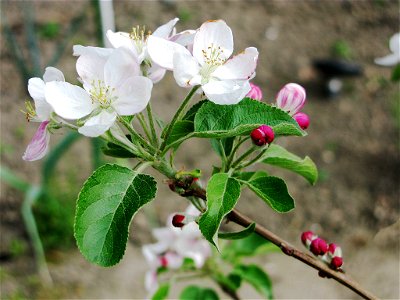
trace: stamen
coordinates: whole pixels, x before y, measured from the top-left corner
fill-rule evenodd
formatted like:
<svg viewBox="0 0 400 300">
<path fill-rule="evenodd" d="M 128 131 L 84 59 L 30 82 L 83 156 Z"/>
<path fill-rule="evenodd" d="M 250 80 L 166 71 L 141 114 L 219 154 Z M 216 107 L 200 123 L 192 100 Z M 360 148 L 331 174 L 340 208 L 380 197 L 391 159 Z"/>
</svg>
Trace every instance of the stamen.
<svg viewBox="0 0 400 300">
<path fill-rule="evenodd" d="M 26 120 L 29 122 L 37 116 L 35 109 L 32 104 L 31 101 L 25 101 L 25 105 L 26 111 L 22 110 L 20 111 L 25 114 Z"/>
<path fill-rule="evenodd" d="M 89 91 L 91 99 L 92 99 L 92 103 L 96 103 L 95 102 L 99 103 L 101 108 L 105 109 L 111 106 L 112 102 L 118 97 L 112 95 L 115 90 L 116 89 L 109 86 L 106 86 L 104 82 L 101 80 L 96 80 L 98 81 L 93 80 L 91 84 L 93 88 Z"/>
<path fill-rule="evenodd" d="M 219 45 L 218 47 L 213 44 L 209 45 L 206 50 L 202 50 L 203 58 L 204 56 L 204 61 L 209 65 L 215 66 L 219 66 L 223 64 L 226 60 L 223 51 Z"/>
</svg>

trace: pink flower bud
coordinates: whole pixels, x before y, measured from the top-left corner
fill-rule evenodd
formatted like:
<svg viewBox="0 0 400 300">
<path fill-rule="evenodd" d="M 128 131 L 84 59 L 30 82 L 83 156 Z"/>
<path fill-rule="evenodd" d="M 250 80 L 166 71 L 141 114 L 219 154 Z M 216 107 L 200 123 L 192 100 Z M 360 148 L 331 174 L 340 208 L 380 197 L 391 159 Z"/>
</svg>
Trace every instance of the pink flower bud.
<svg viewBox="0 0 400 300">
<path fill-rule="evenodd" d="M 329 244 L 328 255 L 331 257 L 342 257 L 342 252 L 341 247 L 333 243 L 331 243 Z"/>
<path fill-rule="evenodd" d="M 271 143 L 274 139 L 274 132 L 272 128 L 270 126 L 266 125 L 262 125 L 251 132 L 251 137 L 255 145 L 260 146 Z"/>
<path fill-rule="evenodd" d="M 252 83 L 250 83 L 251 89 L 247 95 L 246 96 L 256 100 L 261 100 L 263 96 L 262 92 L 259 86 L 256 85 Z"/>
<path fill-rule="evenodd" d="M 321 238 L 318 237 L 312 241 L 310 246 L 310 250 L 313 254 L 317 256 L 320 255 L 324 255 L 328 250 L 328 246 L 326 242 L 326 241 Z"/>
<path fill-rule="evenodd" d="M 185 217 L 186 219 L 185 215 L 179 214 L 177 214 L 173 216 L 172 221 L 172 225 L 175 227 L 181 228 L 182 227 L 187 223 L 185 221 L 184 223 Z"/>
<path fill-rule="evenodd" d="M 168 265 L 168 261 L 166 257 L 167 256 L 162 256 L 158 259 L 160 259 L 160 265 L 163 267 L 167 267 Z"/>
<path fill-rule="evenodd" d="M 310 121 L 308 115 L 304 113 L 300 112 L 297 112 L 293 117 L 297 122 L 301 129 L 305 130 L 309 127 Z"/>
<path fill-rule="evenodd" d="M 335 269 L 336 270 L 340 268 L 343 264 L 343 258 L 341 257 L 336 256 L 334 257 L 333 257 L 330 264 L 331 268 Z"/>
<path fill-rule="evenodd" d="M 50 134 L 47 128 L 49 121 L 45 121 L 40 124 L 40 125 L 33 137 L 31 141 L 27 147 L 25 152 L 22 158 L 26 161 L 33 161 L 38 160 L 42 158 L 47 154 L 48 150 L 49 142 L 50 138 Z"/>
<path fill-rule="evenodd" d="M 301 110 L 305 103 L 306 98 L 306 94 L 305 89 L 301 86 L 295 83 L 287 84 L 281 89 L 276 97 L 276 103 L 279 108 L 287 112 L 292 116 Z"/>
<path fill-rule="evenodd" d="M 309 249 L 311 242 L 317 238 L 319 236 L 315 235 L 312 231 L 307 231 L 302 233 L 301 238 L 302 243 Z"/>
</svg>

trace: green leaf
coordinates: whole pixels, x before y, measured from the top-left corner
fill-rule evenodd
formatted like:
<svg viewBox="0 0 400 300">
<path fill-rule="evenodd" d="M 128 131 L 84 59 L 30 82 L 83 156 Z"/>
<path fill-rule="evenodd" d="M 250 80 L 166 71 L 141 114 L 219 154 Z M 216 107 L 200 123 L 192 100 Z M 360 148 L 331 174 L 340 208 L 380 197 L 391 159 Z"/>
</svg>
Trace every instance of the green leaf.
<svg viewBox="0 0 400 300">
<path fill-rule="evenodd" d="M 223 218 L 234 208 L 240 196 L 240 184 L 236 179 L 229 177 L 229 175 L 225 173 L 217 173 L 212 176 L 208 183 L 206 191 L 207 201 L 207 211 L 199 218 L 199 227 L 204 237 L 218 249 L 217 233 Z"/>
<path fill-rule="evenodd" d="M 151 176 L 137 173 L 127 168 L 116 165 L 106 164 L 95 171 L 85 183 L 78 197 L 74 231 L 78 247 L 86 259 L 101 266 L 112 266 L 119 262 L 124 254 L 128 237 L 128 231 L 131 220 L 135 213 L 145 204 L 152 200 L 155 196 L 157 190 L 155 181 Z"/>
<path fill-rule="evenodd" d="M 167 298 L 169 291 L 170 287 L 170 283 L 162 283 L 157 290 L 153 295 L 151 299 L 154 300 L 162 300 Z"/>
<path fill-rule="evenodd" d="M 255 128 L 264 124 L 271 126 L 274 130 L 275 136 L 284 135 L 292 135 L 303 136 L 307 134 L 302 131 L 295 120 L 287 113 L 279 109 L 256 100 L 246 98 L 235 105 L 218 105 L 211 102 L 204 103 L 199 109 L 194 119 L 195 127 L 195 131 L 193 135 L 198 137 L 219 138 L 236 136 L 250 133 Z"/>
<path fill-rule="evenodd" d="M 169 136 L 167 141 L 167 145 L 172 145 L 173 143 L 173 148 L 176 148 L 184 141 L 176 142 L 180 139 L 190 134 L 194 131 L 194 123 L 193 121 L 185 120 L 181 120 L 176 122 Z"/>
<path fill-rule="evenodd" d="M 210 102 L 207 100 L 202 100 L 195 104 L 187 111 L 185 115 L 182 119 L 185 120 L 193 121 L 194 123 L 195 116 L 200 108 L 204 105 L 204 104 Z"/>
<path fill-rule="evenodd" d="M 219 298 L 217 294 L 214 290 L 209 288 L 205 288 L 193 285 L 189 285 L 182 291 L 179 297 L 180 300 L 219 300 Z"/>
<path fill-rule="evenodd" d="M 391 79 L 392 81 L 397 82 L 395 81 L 400 81 L 400 64 L 397 64 L 394 68 L 392 72 Z"/>
<path fill-rule="evenodd" d="M 238 232 L 219 233 L 218 236 L 219 238 L 224 239 L 233 240 L 242 239 L 248 236 L 254 232 L 256 224 L 255 223 L 251 223 L 250 225 L 243 230 Z"/>
<path fill-rule="evenodd" d="M 216 139 L 211 139 L 211 144 L 213 149 L 218 155 L 222 157 L 224 152 L 226 157 L 227 156 L 230 155 L 231 152 L 233 148 L 234 137 L 228 137 L 230 138 Z M 221 147 L 220 142 L 218 141 L 221 141 L 222 146 L 222 150 Z"/>
<path fill-rule="evenodd" d="M 312 160 L 307 156 L 303 159 L 295 155 L 288 151 L 284 148 L 280 146 L 275 144 L 271 144 L 267 150 L 265 154 L 265 158 L 263 161 L 263 163 L 269 164 L 290 170 L 302 176 L 309 181 L 310 184 L 315 184 L 318 178 L 318 171 L 316 166 Z"/>
<path fill-rule="evenodd" d="M 287 186 L 283 180 L 277 177 L 269 176 L 264 177 L 260 177 L 244 183 L 254 192 L 272 208 L 278 212 L 287 212 L 291 210 L 295 207 L 294 200 L 288 192 Z"/>
<path fill-rule="evenodd" d="M 242 238 L 244 239 L 235 240 L 230 243 L 223 249 L 222 253 L 223 257 L 228 259 L 233 260 L 242 256 L 252 256 L 261 252 L 264 253 L 260 249 L 267 247 L 274 244 L 266 240 L 255 233 L 251 233 L 248 237 Z M 276 247 L 278 250 L 280 249 Z"/>
<path fill-rule="evenodd" d="M 264 171 L 257 171 L 255 172 L 243 172 L 239 173 L 236 177 L 241 180 L 244 181 L 248 181 L 253 180 L 260 177 L 265 177 L 269 175 Z"/>
<path fill-rule="evenodd" d="M 235 267 L 232 273 L 237 275 L 254 287 L 261 295 L 268 299 L 273 299 L 272 288 L 272 283 L 268 276 L 262 269 L 255 265 L 240 265 Z"/>
</svg>

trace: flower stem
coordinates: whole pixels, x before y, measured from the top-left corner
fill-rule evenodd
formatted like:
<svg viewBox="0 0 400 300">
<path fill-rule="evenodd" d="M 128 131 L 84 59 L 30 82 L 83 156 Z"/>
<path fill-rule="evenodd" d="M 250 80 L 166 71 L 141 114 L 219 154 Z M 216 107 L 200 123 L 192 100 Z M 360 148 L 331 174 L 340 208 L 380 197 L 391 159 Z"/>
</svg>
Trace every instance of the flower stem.
<svg viewBox="0 0 400 300">
<path fill-rule="evenodd" d="M 151 103 L 149 102 L 146 108 L 149 121 L 150 128 L 152 135 L 152 139 L 155 146 L 158 147 L 159 145 L 158 137 L 155 128 L 154 119 L 152 110 Z"/>
<path fill-rule="evenodd" d="M 200 85 L 197 85 L 192 88 L 181 104 L 170 123 L 167 128 L 163 137 L 163 141 L 159 149 L 161 153 L 165 148 L 167 146 L 167 142 L 170 135 L 175 124 L 178 120 L 182 118 L 182 115 L 184 111 L 188 105 L 191 99 L 197 90 L 199 89 Z"/>
<path fill-rule="evenodd" d="M 152 138 L 149 130 L 145 121 L 144 117 L 142 113 L 138 113 L 140 114 L 137 114 L 137 118 L 139 122 L 142 127 L 145 134 L 148 139 L 151 140 Z"/>
<path fill-rule="evenodd" d="M 232 164 L 232 168 L 234 168 L 241 162 L 246 158 L 258 148 L 258 146 L 253 146 L 245 152 Z"/>
<path fill-rule="evenodd" d="M 244 138 L 240 138 L 239 140 L 233 148 L 228 158 L 226 168 L 229 169 L 231 165 L 237 151 L 242 144 L 250 138 L 250 136 L 248 136 Z M 236 139 L 235 140 L 236 142 Z"/>
<path fill-rule="evenodd" d="M 242 164 L 237 167 L 237 169 L 242 169 L 258 162 L 259 162 L 259 159 L 264 155 L 267 150 L 269 146 L 269 145 L 263 149 L 262 150 L 256 157 L 249 161 Z"/>
</svg>

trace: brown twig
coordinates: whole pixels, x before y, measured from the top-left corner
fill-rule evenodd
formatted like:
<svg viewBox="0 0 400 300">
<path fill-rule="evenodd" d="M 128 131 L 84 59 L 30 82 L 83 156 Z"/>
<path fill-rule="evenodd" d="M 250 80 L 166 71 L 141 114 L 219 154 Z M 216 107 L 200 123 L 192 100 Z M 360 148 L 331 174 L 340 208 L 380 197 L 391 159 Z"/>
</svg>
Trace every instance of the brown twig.
<svg viewBox="0 0 400 300">
<path fill-rule="evenodd" d="M 227 215 L 228 220 L 247 228 L 251 223 L 256 223 L 255 232 L 280 248 L 283 253 L 296 259 L 319 271 L 320 274 L 327 278 L 331 278 L 350 289 L 365 299 L 380 299 L 370 292 L 366 290 L 358 283 L 342 272 L 331 269 L 326 264 L 312 256 L 305 253 L 295 248 L 286 241 L 259 224 L 250 218 L 242 214 L 237 210 L 235 209 Z M 206 201 L 206 191 L 197 186 L 191 188 L 189 194 L 200 198 Z"/>
</svg>

